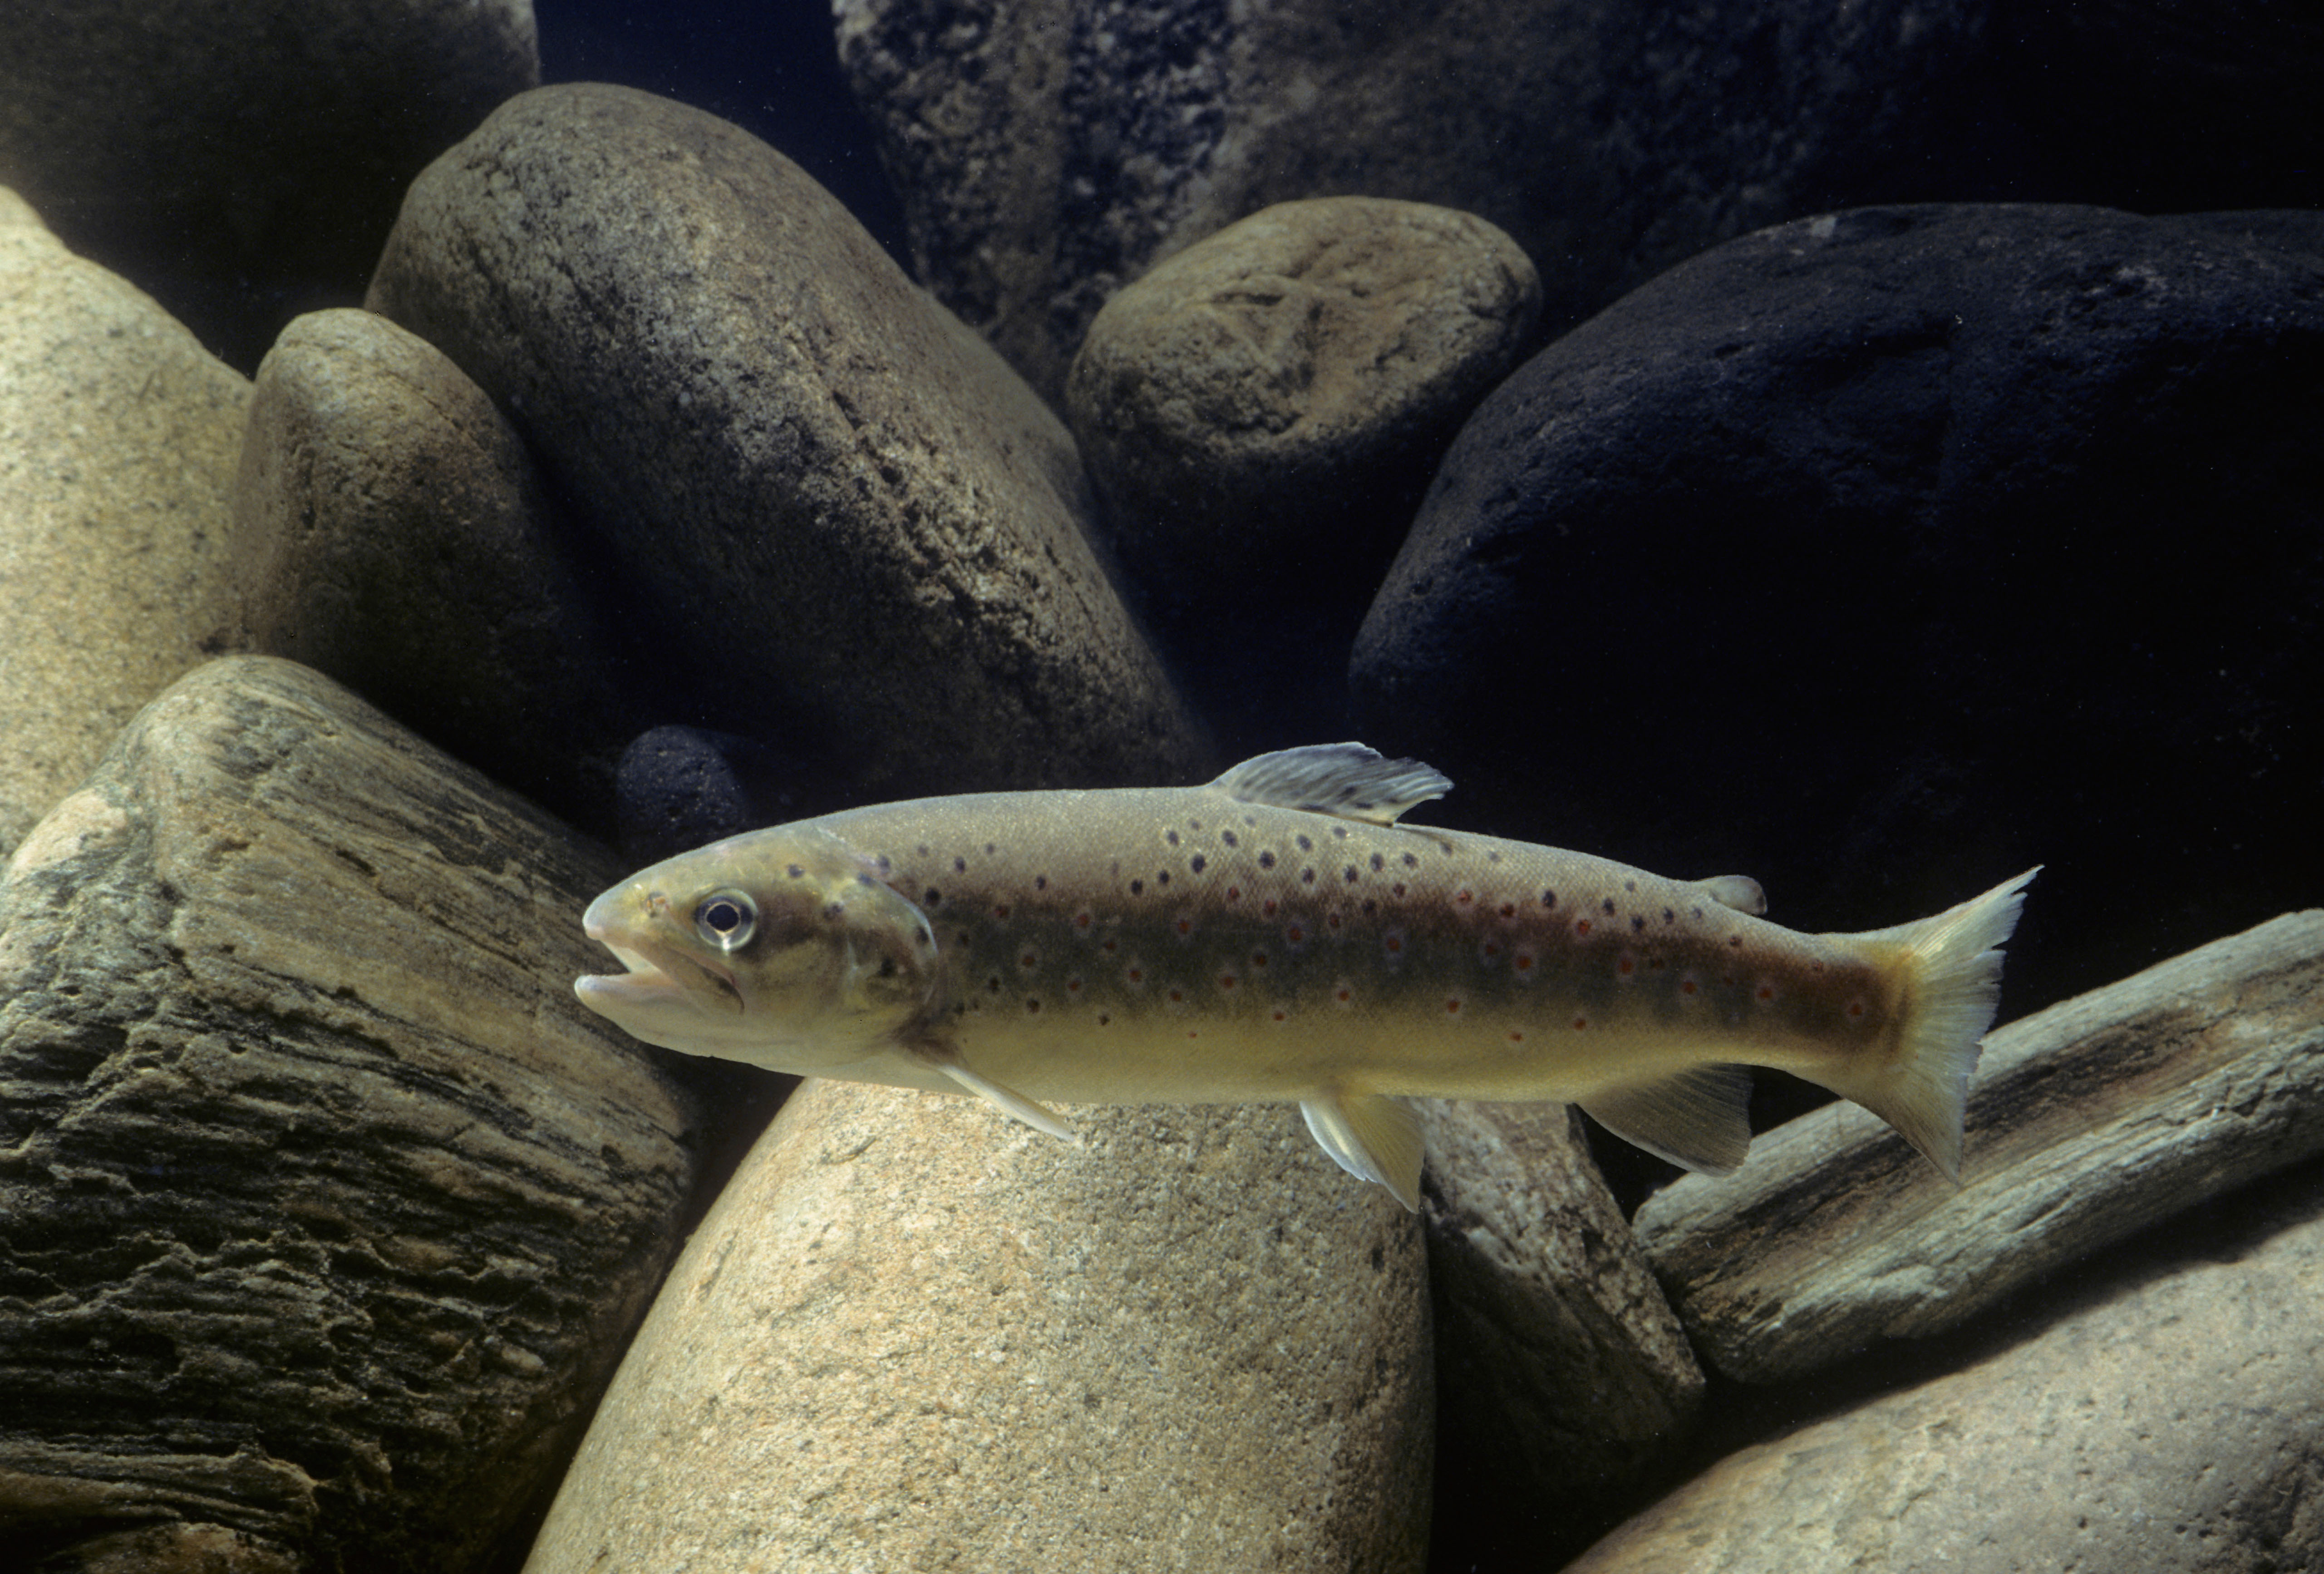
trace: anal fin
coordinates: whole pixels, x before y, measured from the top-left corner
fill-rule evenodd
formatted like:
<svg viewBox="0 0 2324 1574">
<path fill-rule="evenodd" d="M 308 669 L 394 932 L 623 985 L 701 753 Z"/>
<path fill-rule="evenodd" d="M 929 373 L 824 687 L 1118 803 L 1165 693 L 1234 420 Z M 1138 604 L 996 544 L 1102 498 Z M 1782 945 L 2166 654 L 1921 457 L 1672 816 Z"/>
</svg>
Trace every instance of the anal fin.
<svg viewBox="0 0 2324 1574">
<path fill-rule="evenodd" d="M 1623 1140 L 1690 1171 L 1717 1175 L 1729 1173 L 1742 1162 L 1752 1139 L 1747 1111 L 1752 1083 L 1748 1071 L 1737 1065 L 1711 1065 L 1693 1068 L 1670 1077 L 1600 1092 L 1580 1103 L 1586 1113 Z"/>
<path fill-rule="evenodd" d="M 1016 1119 L 1049 1135 L 1069 1141 L 1074 1138 L 1073 1128 L 1062 1118 L 1038 1102 L 972 1071 L 954 1059 L 935 1060 L 936 1068 L 964 1089 L 994 1105 Z"/>
<path fill-rule="evenodd" d="M 1419 1184 L 1425 1143 L 1417 1116 L 1401 1100 L 1385 1096 L 1334 1090 L 1313 1096 L 1300 1104 L 1307 1127 L 1320 1146 L 1341 1167 L 1359 1178 L 1384 1185 L 1407 1209 L 1418 1211 Z"/>
</svg>

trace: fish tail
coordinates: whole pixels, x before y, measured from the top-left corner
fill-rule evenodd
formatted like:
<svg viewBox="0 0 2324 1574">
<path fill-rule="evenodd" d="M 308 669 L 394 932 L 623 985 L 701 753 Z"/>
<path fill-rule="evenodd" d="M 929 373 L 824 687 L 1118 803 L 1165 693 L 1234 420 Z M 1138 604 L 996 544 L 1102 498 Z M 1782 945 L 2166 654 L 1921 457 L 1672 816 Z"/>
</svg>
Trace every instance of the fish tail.
<svg viewBox="0 0 2324 1574">
<path fill-rule="evenodd" d="M 1997 1009 L 2004 945 L 2018 922 L 2026 886 L 2039 871 L 2039 866 L 1961 904 L 1916 922 L 1847 937 L 1877 953 L 1900 975 L 1902 1017 L 1895 1035 L 1877 1052 L 1821 1081 L 1833 1091 L 1881 1116 L 1956 1185 L 1960 1180 L 1968 1082 Z"/>
</svg>

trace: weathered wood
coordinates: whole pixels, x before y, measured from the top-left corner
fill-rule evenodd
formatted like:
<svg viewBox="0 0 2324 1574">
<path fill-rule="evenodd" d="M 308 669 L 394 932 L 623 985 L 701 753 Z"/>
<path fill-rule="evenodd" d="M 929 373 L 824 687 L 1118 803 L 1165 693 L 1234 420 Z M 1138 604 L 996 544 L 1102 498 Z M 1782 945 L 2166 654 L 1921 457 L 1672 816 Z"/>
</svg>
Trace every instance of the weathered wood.
<svg viewBox="0 0 2324 1574">
<path fill-rule="evenodd" d="M 2252 1180 L 2324 1150 L 2324 911 L 2281 917 L 2005 1027 L 1989 1036 L 1970 1096 L 1963 1188 L 1951 1189 L 1869 1114 L 1845 1103 L 1822 1107 L 1757 1140 L 1747 1165 L 1729 1178 L 1688 1176 L 1650 1199 L 1636 1218 L 1639 1236 L 1700 1353 L 1723 1374 L 1765 1383 L 1830 1365 L 1883 1338 L 1926 1336 L 1954 1326 L 2047 1273 Z"/>
<path fill-rule="evenodd" d="M 547 817 L 454 764 L 317 673 L 267 658 L 228 658 L 192 672 L 143 710 L 91 777 L 25 838 L 0 880 L 0 1531 L 15 1556 L 87 1564 L 132 1532 L 204 1568 L 475 1569 L 524 1530 L 670 1256 L 697 1166 L 699 1104 L 646 1051 L 578 1007 L 569 980 L 592 961 L 576 917 L 610 867 Z"/>
</svg>

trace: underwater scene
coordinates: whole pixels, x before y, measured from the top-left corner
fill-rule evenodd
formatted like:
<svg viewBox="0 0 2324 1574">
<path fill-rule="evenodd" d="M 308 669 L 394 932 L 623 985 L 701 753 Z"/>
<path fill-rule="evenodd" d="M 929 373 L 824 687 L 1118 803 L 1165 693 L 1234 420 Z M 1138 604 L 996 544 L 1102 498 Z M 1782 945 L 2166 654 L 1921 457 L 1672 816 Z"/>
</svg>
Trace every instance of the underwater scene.
<svg viewBox="0 0 2324 1574">
<path fill-rule="evenodd" d="M 342 6 L 18 0 L 0 14 L 0 1574 L 561 1574 L 1077 1569 L 1233 1574 L 1818 1574 L 1823 1570 L 2274 1574 L 2324 1566 L 2324 11 L 2263 0 L 1707 0 L 1683 8 L 1585 0 L 378 0 Z"/>
</svg>

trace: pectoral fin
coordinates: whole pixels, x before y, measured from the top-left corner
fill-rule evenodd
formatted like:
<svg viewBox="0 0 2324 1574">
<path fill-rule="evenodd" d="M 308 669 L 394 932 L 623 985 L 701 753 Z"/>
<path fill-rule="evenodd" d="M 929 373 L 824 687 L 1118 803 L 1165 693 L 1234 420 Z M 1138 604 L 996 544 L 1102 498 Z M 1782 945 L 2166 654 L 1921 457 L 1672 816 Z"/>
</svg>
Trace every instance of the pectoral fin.
<svg viewBox="0 0 2324 1574">
<path fill-rule="evenodd" d="M 940 1060 L 934 1062 L 944 1074 L 967 1090 L 994 1105 L 1015 1118 L 1051 1136 L 1071 1141 L 1074 1134 L 1072 1127 L 1056 1114 L 1036 1101 L 979 1075 L 953 1060 Z"/>
<path fill-rule="evenodd" d="M 1300 1104 L 1309 1131 L 1326 1153 L 1342 1168 L 1358 1178 L 1383 1184 L 1407 1209 L 1418 1211 L 1420 1174 L 1425 1155 L 1425 1142 L 1417 1116 L 1403 1101 L 1382 1095 L 1333 1092 L 1316 1095 Z"/>
<path fill-rule="evenodd" d="M 1745 1159 L 1751 1139 L 1747 1109 L 1752 1084 L 1748 1071 L 1737 1065 L 1702 1066 L 1656 1081 L 1607 1090 L 1581 1102 L 1587 1114 L 1627 1142 L 1689 1170 L 1716 1175 L 1729 1173 Z"/>
</svg>

